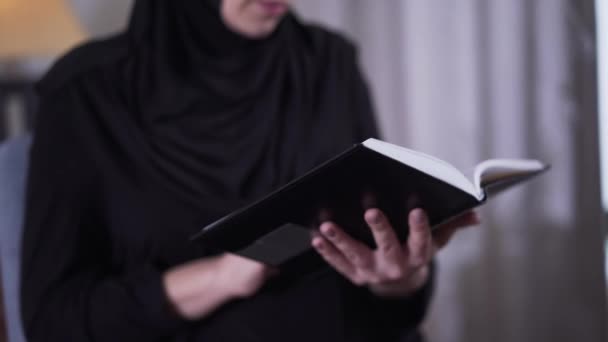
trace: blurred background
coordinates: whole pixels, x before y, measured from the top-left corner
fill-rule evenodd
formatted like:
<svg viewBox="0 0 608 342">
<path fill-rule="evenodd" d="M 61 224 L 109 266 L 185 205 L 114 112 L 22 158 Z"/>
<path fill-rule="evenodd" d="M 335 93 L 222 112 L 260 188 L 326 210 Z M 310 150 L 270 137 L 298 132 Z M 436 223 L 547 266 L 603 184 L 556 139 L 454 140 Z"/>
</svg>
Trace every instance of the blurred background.
<svg viewBox="0 0 608 342">
<path fill-rule="evenodd" d="M 304 18 L 341 31 L 359 45 L 361 63 L 371 86 L 384 139 L 438 156 L 469 173 L 477 162 L 490 157 L 533 157 L 551 163 L 553 168 L 546 176 L 506 194 L 481 209 L 483 226 L 463 232 L 439 255 L 439 272 L 435 296 L 424 328 L 430 342 L 449 341 L 608 341 L 607 292 L 608 204 L 608 0 L 295 0 L 296 11 Z M 118 0 L 0 0 L 0 140 L 4 142 L 27 134 L 35 117 L 36 98 L 31 85 L 64 50 L 85 39 L 105 36 L 124 28 L 132 1 Z M 0 340 L 24 341 L 15 319 L 17 312 L 15 286 L 18 244 L 6 237 L 18 235 L 17 228 L 1 226 L 0 243 L 4 301 L 0 308 Z M 8 189 L 6 184 L 0 184 L 0 193 Z"/>
</svg>

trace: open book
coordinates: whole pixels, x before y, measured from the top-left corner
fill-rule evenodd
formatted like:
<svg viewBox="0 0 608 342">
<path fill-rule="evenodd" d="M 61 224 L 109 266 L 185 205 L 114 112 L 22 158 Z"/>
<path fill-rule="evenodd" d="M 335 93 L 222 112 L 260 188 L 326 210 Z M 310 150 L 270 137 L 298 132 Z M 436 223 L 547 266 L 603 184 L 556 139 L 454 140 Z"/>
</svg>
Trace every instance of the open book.
<svg viewBox="0 0 608 342">
<path fill-rule="evenodd" d="M 493 195 L 545 170 L 550 167 L 537 160 L 531 159 L 489 159 L 478 164 L 475 168 L 472 181 L 459 170 L 450 164 L 442 160 L 423 153 L 375 139 L 368 139 L 361 144 L 365 147 L 402 163 L 413 167 L 427 174 L 464 191 L 475 197 L 482 203 L 488 195 Z"/>
<path fill-rule="evenodd" d="M 373 237 L 363 218 L 365 208 L 376 207 L 384 211 L 401 240 L 405 240 L 408 232 L 407 215 L 410 210 L 419 207 L 427 212 L 431 225 L 435 227 L 455 216 L 482 204 L 491 196 L 545 171 L 549 166 L 536 160 L 516 159 L 495 159 L 484 161 L 476 167 L 472 180 L 450 164 L 425 154 L 375 139 L 370 139 L 358 144 L 259 200 L 226 216 L 202 229 L 192 240 L 203 245 L 235 253 L 276 266 L 292 263 L 302 263 L 303 255 L 310 251 L 311 231 L 318 226 L 321 212 L 329 213 L 331 220 L 342 226 L 349 234 L 373 247 Z"/>
</svg>

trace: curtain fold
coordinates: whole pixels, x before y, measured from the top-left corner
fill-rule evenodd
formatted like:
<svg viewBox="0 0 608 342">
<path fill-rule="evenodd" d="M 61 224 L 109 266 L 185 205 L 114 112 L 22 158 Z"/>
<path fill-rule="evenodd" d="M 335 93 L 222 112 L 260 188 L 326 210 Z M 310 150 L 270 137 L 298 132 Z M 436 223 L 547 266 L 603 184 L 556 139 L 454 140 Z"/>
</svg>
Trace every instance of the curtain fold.
<svg viewBox="0 0 608 342">
<path fill-rule="evenodd" d="M 387 140 L 439 156 L 465 171 L 471 171 L 476 162 L 491 157 L 537 157 L 552 164 L 551 172 L 525 186 L 506 193 L 481 209 L 483 223 L 481 227 L 464 231 L 440 254 L 438 287 L 425 328 L 430 341 L 606 341 L 606 298 L 603 268 L 603 230 L 601 226 L 597 140 L 597 113 L 595 102 L 594 27 L 592 1 L 558 0 L 463 0 L 459 1 L 421 0 L 387 1 L 339 0 L 295 1 L 300 13 L 311 20 L 321 22 L 345 33 L 359 43 L 363 65 L 373 90 L 382 130 Z"/>
</svg>

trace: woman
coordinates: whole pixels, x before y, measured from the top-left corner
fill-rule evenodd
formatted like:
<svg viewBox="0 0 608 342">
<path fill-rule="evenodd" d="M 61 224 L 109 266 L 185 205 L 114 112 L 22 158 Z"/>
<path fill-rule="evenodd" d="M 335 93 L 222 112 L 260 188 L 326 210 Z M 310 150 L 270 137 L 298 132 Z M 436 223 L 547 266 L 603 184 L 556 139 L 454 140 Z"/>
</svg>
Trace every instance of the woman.
<svg viewBox="0 0 608 342">
<path fill-rule="evenodd" d="M 375 208 L 365 214 L 380 248 L 373 251 L 351 239 L 332 222 L 324 222 L 312 243 L 331 267 L 284 286 L 270 286 L 282 277 L 268 278 L 274 272 L 263 265 L 229 254 L 203 253 L 187 239 L 206 224 L 278 187 L 354 143 L 377 134 L 367 90 L 359 71 L 353 46 L 341 37 L 320 28 L 301 24 L 288 10 L 287 0 L 185 0 L 181 1 L 137 0 L 128 30 L 117 37 L 81 46 L 60 60 L 39 84 L 41 101 L 29 177 L 22 289 L 24 325 L 30 341 L 388 341 L 400 338 L 418 340 L 416 328 L 424 314 L 431 289 L 429 263 L 435 248 L 424 213 L 418 209 L 410 214 L 411 235 L 405 246 L 399 245 L 386 218 Z M 436 242 L 443 245 L 456 228 L 476 221 L 471 213 L 443 231 Z"/>
</svg>

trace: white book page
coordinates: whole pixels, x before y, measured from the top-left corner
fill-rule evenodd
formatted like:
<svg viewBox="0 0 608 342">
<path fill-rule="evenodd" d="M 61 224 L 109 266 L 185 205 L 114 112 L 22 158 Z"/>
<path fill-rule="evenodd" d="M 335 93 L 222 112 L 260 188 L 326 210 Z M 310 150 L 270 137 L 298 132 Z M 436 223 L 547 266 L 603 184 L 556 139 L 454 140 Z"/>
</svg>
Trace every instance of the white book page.
<svg viewBox="0 0 608 342">
<path fill-rule="evenodd" d="M 446 162 L 426 154 L 375 139 L 368 139 L 362 143 L 365 147 L 380 153 L 386 156 L 416 169 L 431 176 L 441 180 L 468 193 L 479 200 L 483 200 L 483 192 L 477 187 L 458 169 Z"/>
<path fill-rule="evenodd" d="M 517 177 L 526 175 L 540 171 L 546 168 L 546 165 L 537 160 L 527 159 L 490 159 L 478 164 L 475 169 L 474 178 L 474 183 L 478 191 L 483 191 L 482 189 L 488 185 Z"/>
</svg>

